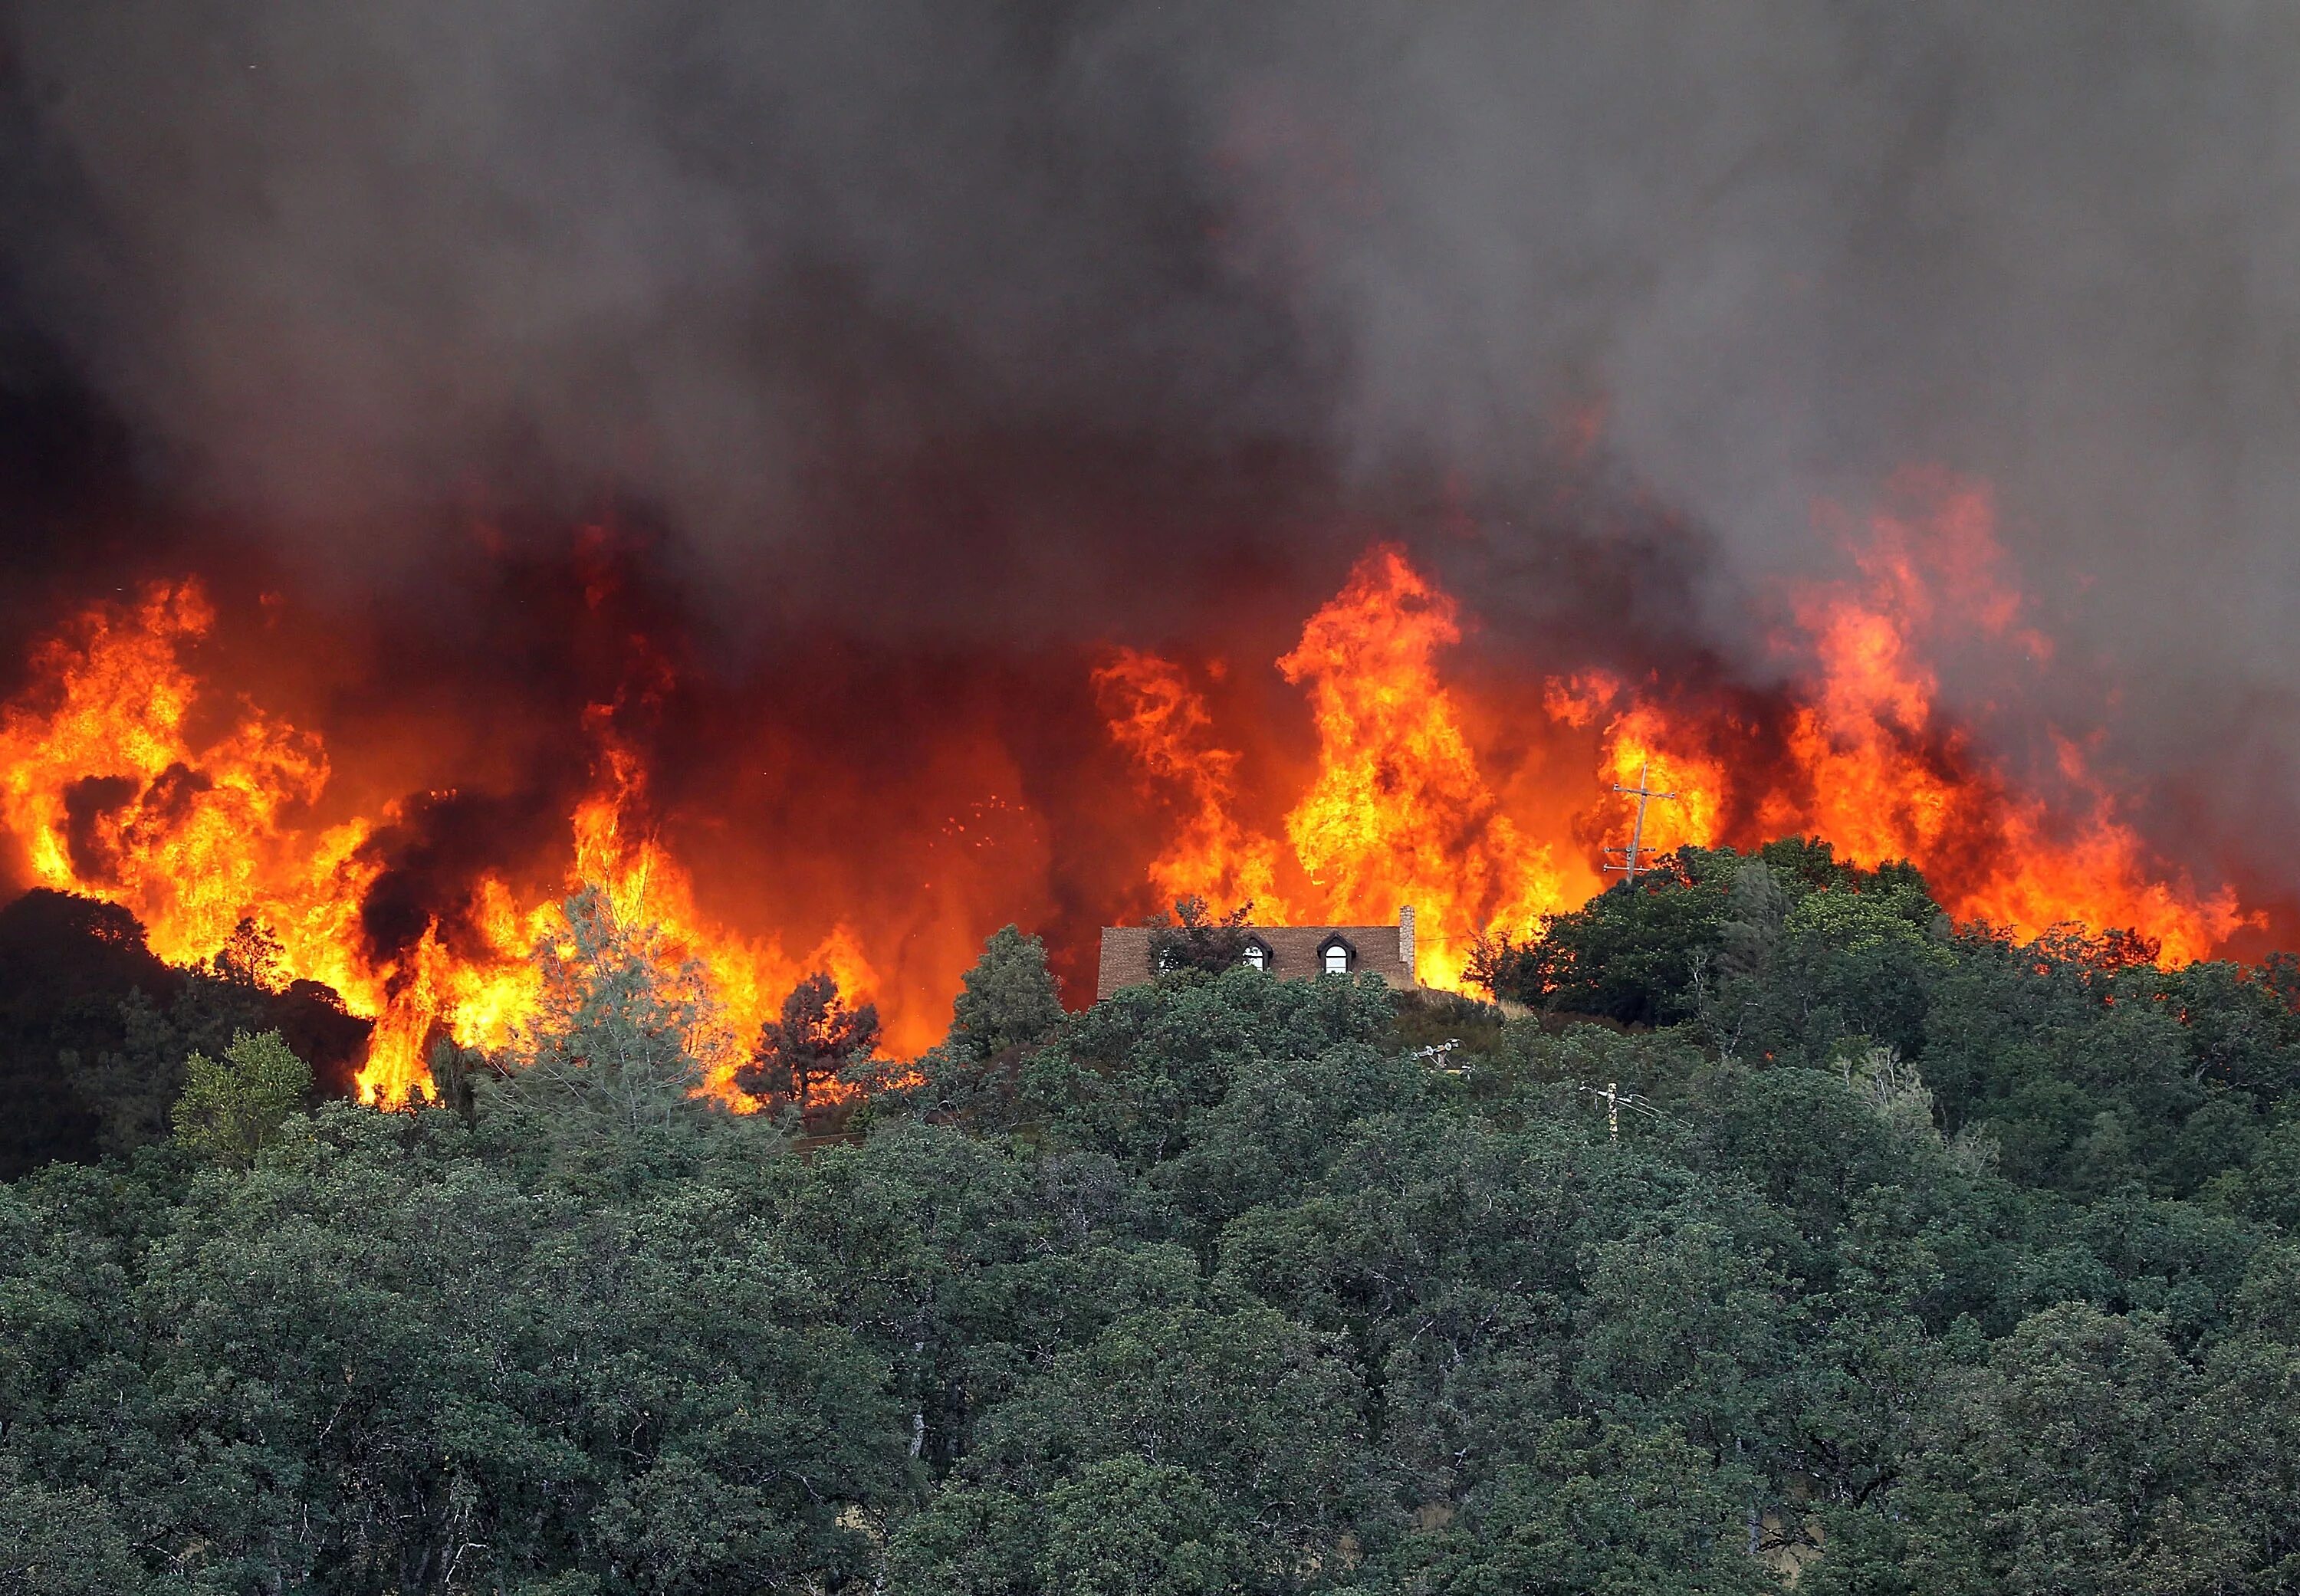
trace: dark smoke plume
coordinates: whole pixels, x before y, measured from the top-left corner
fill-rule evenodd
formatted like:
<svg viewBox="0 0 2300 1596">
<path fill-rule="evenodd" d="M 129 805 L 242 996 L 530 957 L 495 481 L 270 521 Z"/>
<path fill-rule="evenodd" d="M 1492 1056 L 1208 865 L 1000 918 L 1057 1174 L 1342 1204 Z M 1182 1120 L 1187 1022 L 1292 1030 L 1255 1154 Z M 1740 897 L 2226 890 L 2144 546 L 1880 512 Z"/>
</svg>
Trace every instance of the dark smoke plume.
<svg viewBox="0 0 2300 1596">
<path fill-rule="evenodd" d="M 14 440 L 0 447 L 21 592 L 44 593 L 84 558 L 113 569 L 245 545 L 299 583 L 401 600 L 452 586 L 489 537 L 546 541 L 600 515 L 649 528 L 660 578 L 702 629 L 757 661 L 833 637 L 861 648 L 1082 647 L 1108 636 L 1279 638 L 1373 535 L 1406 536 L 1477 599 L 1499 648 L 1729 660 L 1762 677 L 1751 595 L 1833 560 L 1815 503 L 1862 508 L 1901 466 L 1936 464 L 1994 484 L 2009 543 L 2084 692 L 2115 684 L 2114 760 L 2177 779 L 2207 835 L 2288 827 L 2299 675 L 2300 345 L 2300 12 L 2281 5 L 1729 4 L 738 5 L 723 0 L 432 0 L 320 8 L 276 0 L 16 0 L 0 54 L 0 384 Z M 1604 464 L 1592 474 L 1563 440 L 1595 424 Z"/>
</svg>

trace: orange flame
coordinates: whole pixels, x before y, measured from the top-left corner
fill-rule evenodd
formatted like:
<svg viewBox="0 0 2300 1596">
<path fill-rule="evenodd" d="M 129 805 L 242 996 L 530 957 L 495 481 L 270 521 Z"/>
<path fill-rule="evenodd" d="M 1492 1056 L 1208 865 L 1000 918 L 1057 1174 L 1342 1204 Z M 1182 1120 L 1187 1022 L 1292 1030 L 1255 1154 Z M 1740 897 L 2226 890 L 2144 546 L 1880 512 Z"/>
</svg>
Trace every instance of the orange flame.
<svg viewBox="0 0 2300 1596">
<path fill-rule="evenodd" d="M 1657 855 L 1686 845 L 1715 846 L 1725 835 L 1723 807 L 1729 780 L 1723 758 L 1690 740 L 1691 727 L 1652 703 L 1641 702 L 1610 673 L 1592 670 L 1545 684 L 1545 707 L 1553 720 L 1573 728 L 1600 727 L 1601 741 L 1598 777 L 1609 791 L 1596 807 L 1596 830 L 1604 852 L 1619 855 L 1635 836 L 1641 852 Z M 1638 828 L 1637 801 L 1633 794 L 1638 787 L 1656 796 L 1646 805 L 1641 830 Z"/>
<path fill-rule="evenodd" d="M 1414 570 L 1397 549 L 1382 547 L 1361 562 L 1339 595 L 1309 620 L 1296 647 L 1277 663 L 1288 682 L 1307 683 L 1321 746 L 1318 776 L 1286 819 L 1287 833 L 1302 864 L 1325 892 L 1329 916 L 1369 924 L 1393 918 L 1403 904 L 1416 907 L 1422 973 L 1433 985 L 1458 985 L 1481 927 L 1522 935 L 1568 902 L 1547 844 L 1529 840 L 1499 805 L 1479 768 L 1453 696 L 1437 674 L 1437 655 L 1461 637 L 1454 603 Z"/>
<path fill-rule="evenodd" d="M 1680 744 L 1667 716 L 1651 704 L 1630 704 L 1607 724 L 1600 777 L 1615 786 L 1662 795 L 1646 803 L 1638 839 L 1641 851 L 1660 853 L 1688 845 L 1713 846 L 1721 840 L 1726 776 L 1723 764 L 1710 755 Z M 1630 833 L 1637 800 L 1616 794 L 1608 816 L 1608 844 L 1618 850 Z"/>
<path fill-rule="evenodd" d="M 1809 585 L 1795 594 L 1793 608 L 1818 669 L 1789 728 L 1788 744 L 1811 794 L 1806 824 L 1855 863 L 1907 859 L 1924 871 L 1945 907 L 1961 919 L 1987 921 L 2029 937 L 2059 924 L 2138 930 L 2175 963 L 2204 958 L 2246 921 L 2230 890 L 2206 896 L 2151 870 L 2146 848 L 2074 744 L 2055 736 L 2056 769 L 2064 793 L 2057 808 L 2038 794 L 2020 792 L 1961 728 L 1941 723 L 1938 677 L 1922 652 L 1927 637 L 1951 628 L 2011 639 L 2033 661 L 2050 653 L 2040 635 L 2016 628 L 2021 597 L 2002 579 L 1992 499 L 1984 486 L 1924 473 L 1896 485 L 1912 513 L 1879 513 L 1855 558 L 1866 585 Z"/>
<path fill-rule="evenodd" d="M 1186 822 L 1150 869 L 1161 893 L 1197 892 L 1220 906 L 1251 901 L 1265 923 L 1301 915 L 1332 923 L 1381 923 L 1414 906 L 1421 974 L 1435 985 L 1458 985 L 1479 930 L 1491 926 L 1521 936 L 1571 902 L 1546 845 L 1528 841 L 1479 772 L 1454 697 L 1438 675 L 1438 654 L 1460 637 L 1454 603 L 1429 585 L 1396 549 L 1379 548 L 1360 563 L 1343 592 L 1309 620 L 1296 648 L 1277 663 L 1288 681 L 1308 684 L 1320 749 L 1316 776 L 1284 819 L 1292 863 L 1308 880 L 1309 892 L 1288 902 L 1271 886 L 1283 867 L 1274 839 L 1247 831 L 1235 820 L 1237 755 L 1212 746 L 1206 707 L 1171 662 L 1125 650 L 1096 675 L 1113 735 L 1152 777 L 1186 791 Z"/>
<path fill-rule="evenodd" d="M 1250 904 L 1264 921 L 1282 920 L 1294 910 L 1277 885 L 1278 853 L 1274 839 L 1246 828 L 1232 812 L 1238 755 L 1211 743 L 1212 719 L 1203 697 L 1171 661 L 1131 649 L 1121 649 L 1093 673 L 1093 682 L 1113 736 L 1149 777 L 1184 794 L 1179 827 L 1148 868 L 1148 878 L 1164 904 L 1196 895 L 1221 909 Z"/>
<path fill-rule="evenodd" d="M 196 582 L 154 587 L 132 606 L 100 605 L 38 652 L 40 686 L 0 714 L 0 823 L 21 841 L 38 884 L 119 902 L 142 919 L 154 952 L 179 965 L 200 961 L 219 949 L 241 917 L 253 917 L 279 938 L 286 976 L 323 982 L 374 1026 L 357 1085 L 366 1101 L 396 1103 L 429 1083 L 426 1051 L 439 1034 L 488 1049 L 509 1046 L 537 1010 L 540 987 L 529 951 L 565 929 L 556 894 L 523 903 L 501 877 L 483 875 L 454 944 L 435 919 L 404 954 L 371 963 L 360 932 L 360 904 L 382 867 L 363 847 L 377 827 L 364 819 L 315 830 L 304 825 L 330 774 L 321 741 L 245 703 L 221 736 L 196 746 L 188 730 L 202 686 L 180 656 L 212 628 L 215 615 Z M 849 995 L 869 999 L 878 977 L 852 930 L 838 926 L 802 960 L 788 957 L 775 939 L 749 940 L 716 925 L 696 909 L 691 878 L 646 833 L 644 771 L 596 716 L 597 781 L 571 815 L 575 860 L 565 885 L 601 885 L 621 914 L 654 925 L 669 958 L 701 963 L 729 1039 L 706 1060 L 710 1090 L 739 1108 L 754 1106 L 732 1085 L 745 1043 L 788 989 L 812 969 L 829 968 Z"/>
<path fill-rule="evenodd" d="M 1446 660 L 1463 635 L 1456 604 L 1394 547 L 1372 550 L 1275 666 L 1305 697 L 1316 757 L 1300 787 L 1247 790 L 1248 768 L 1182 669 L 1151 654 L 1118 650 L 1092 676 L 1113 737 L 1176 813 L 1144 874 L 1162 896 L 1253 903 L 1262 919 L 1372 924 L 1415 906 L 1424 978 L 1456 985 L 1480 931 L 1522 937 L 1596 888 L 1600 852 L 1628 842 L 1637 782 L 1676 795 L 1646 807 L 1644 847 L 1753 844 L 1802 830 L 1857 862 L 1914 861 L 1951 913 L 2035 935 L 2059 924 L 2140 933 L 2175 961 L 2207 956 L 2247 921 L 2231 891 L 2205 894 L 2157 860 L 2078 742 L 2056 737 L 2049 766 L 2026 784 L 1947 712 L 1934 659 L 1946 643 L 2046 658 L 1998 551 L 1987 490 L 1937 475 L 1906 479 L 1853 545 L 1855 577 L 1791 590 L 1781 635 L 1787 686 L 1725 702 L 1698 686 L 1587 671 L 1548 681 L 1542 714 L 1447 679 Z M 426 1049 L 443 1033 L 490 1050 L 513 1046 L 541 1002 L 532 950 L 565 934 L 557 890 L 481 875 L 449 926 L 435 920 L 395 953 L 371 951 L 360 910 L 384 871 L 382 839 L 398 808 L 329 823 L 330 764 L 319 736 L 208 688 L 188 663 L 216 622 L 204 592 L 188 580 L 93 609 L 37 650 L 33 688 L 0 710 L 0 819 L 38 884 L 118 902 L 143 919 L 155 953 L 181 964 L 212 956 L 245 916 L 271 930 L 287 975 L 322 982 L 375 1025 L 358 1084 L 369 1100 L 398 1102 L 426 1085 Z M 594 779 L 568 818 L 573 860 L 561 886 L 600 885 L 621 917 L 652 926 L 666 957 L 699 963 L 727 1024 L 707 1062 L 711 1092 L 732 1101 L 744 1045 L 801 977 L 828 968 L 853 999 L 880 998 L 888 971 L 917 986 L 917 945 L 944 961 L 980 933 L 947 885 L 872 942 L 839 922 L 796 958 L 776 938 L 734 932 L 701 906 L 692 874 L 662 843 L 644 761 L 603 704 L 587 717 Z M 934 1015 L 915 1004 L 888 1035 L 898 1050 L 931 1041 Z M 1506 732 L 1508 761 L 1479 736 Z"/>
<path fill-rule="evenodd" d="M 215 615 L 196 583 L 154 586 L 133 607 L 102 606 L 37 652 L 43 687 L 0 712 L 0 822 L 22 843 L 38 884 L 124 902 L 145 921 L 154 952 L 176 963 L 196 961 L 219 949 L 242 915 L 255 915 L 279 937 L 290 975 L 322 981 L 371 1013 L 382 1001 L 381 974 L 362 968 L 358 960 L 358 903 L 378 871 L 359 852 L 371 829 L 360 821 L 313 832 L 300 826 L 329 777 L 320 741 L 244 703 L 219 738 L 196 750 L 187 730 L 201 686 L 178 656 L 212 628 Z"/>
<path fill-rule="evenodd" d="M 1942 476 L 1912 476 L 1896 486 L 1912 511 L 1878 516 L 1854 553 L 1861 582 L 1805 585 L 1790 596 L 1795 629 L 1781 644 L 1810 660 L 1775 711 L 1786 764 L 1760 755 L 1739 723 L 1709 704 L 1689 711 L 1654 700 L 1602 670 L 1549 680 L 1543 700 L 1553 738 L 1596 737 L 1595 779 L 1565 804 L 1499 802 L 1436 661 L 1460 636 L 1454 605 L 1392 548 L 1370 554 L 1277 667 L 1288 681 L 1307 686 L 1321 751 L 1315 777 L 1288 813 L 1286 838 L 1317 890 L 1295 910 L 1322 921 L 1385 919 L 1407 902 L 1422 910 L 1425 980 L 1454 985 L 1479 929 L 1521 936 L 1581 898 L 1573 855 L 1581 844 L 1617 852 L 1630 840 L 1637 802 L 1617 787 L 1671 794 L 1646 806 L 1641 844 L 1649 853 L 1808 833 L 1861 865 L 1913 861 L 1952 915 L 2032 936 L 2060 925 L 2138 931 L 2173 962 L 2206 957 L 2247 920 L 2229 889 L 2208 895 L 2158 865 L 2074 743 L 2056 738 L 2057 794 L 2024 792 L 1939 710 L 1939 684 L 1926 651 L 1937 635 L 1959 627 L 2043 660 L 2045 639 L 2020 625 L 2021 598 L 2004 579 L 1987 491 Z M 1110 672 L 1164 684 L 1165 699 L 1138 694 L 1113 729 L 1152 777 L 1188 784 L 1201 815 L 1230 815 L 1235 759 L 1211 753 L 1209 717 L 1165 662 L 1129 654 Z M 1186 828 L 1156 868 L 1160 880 L 1228 881 L 1209 827 Z"/>
</svg>

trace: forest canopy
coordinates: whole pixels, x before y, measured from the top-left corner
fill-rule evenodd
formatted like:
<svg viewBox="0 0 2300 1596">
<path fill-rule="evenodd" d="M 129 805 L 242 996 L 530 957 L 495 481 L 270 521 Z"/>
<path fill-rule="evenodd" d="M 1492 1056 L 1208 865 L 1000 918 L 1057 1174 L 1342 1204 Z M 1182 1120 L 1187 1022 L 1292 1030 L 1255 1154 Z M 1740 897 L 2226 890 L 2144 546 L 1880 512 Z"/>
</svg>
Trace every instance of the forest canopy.
<svg viewBox="0 0 2300 1596">
<path fill-rule="evenodd" d="M 779 1103 L 746 1116 L 692 1095 L 703 1014 L 691 985 L 591 903 L 550 976 L 553 1019 L 509 1057 L 440 1053 L 441 1099 L 391 1112 L 346 1101 L 322 997 L 270 990 L 255 955 L 192 976 L 151 962 L 133 928 L 57 902 L 0 915 L 6 1082 L 63 1083 L 76 1116 L 0 1190 L 0 1592 L 614 1593 L 773 1590 L 1000 1596 L 1247 1592 L 1487 1596 L 1534 1592 L 2274 1592 L 2300 1584 L 2300 983 L 2292 960 L 2162 968 L 2129 939 L 2054 935 L 2031 944 L 1947 923 L 1912 871 L 1857 871 L 1803 844 L 1687 853 L 1481 963 L 1501 1007 L 1338 975 L 1294 981 L 1196 964 L 1065 1014 L 1038 941 L 1010 927 L 990 939 L 938 1047 L 899 1068 L 866 1056 L 864 1016 L 804 992 L 760 1045 Z"/>
</svg>

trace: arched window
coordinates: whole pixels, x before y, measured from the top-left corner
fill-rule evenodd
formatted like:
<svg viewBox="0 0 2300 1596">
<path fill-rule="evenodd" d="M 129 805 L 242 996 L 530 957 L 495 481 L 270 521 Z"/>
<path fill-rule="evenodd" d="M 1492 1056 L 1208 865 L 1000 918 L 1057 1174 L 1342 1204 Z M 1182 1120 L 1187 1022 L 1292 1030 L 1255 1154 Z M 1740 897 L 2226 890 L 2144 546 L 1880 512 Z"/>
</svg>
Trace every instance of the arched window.
<svg viewBox="0 0 2300 1596">
<path fill-rule="evenodd" d="M 1328 939 L 1320 948 L 1320 968 L 1324 973 L 1348 973 L 1354 962 L 1354 951 L 1346 941 L 1338 935 Z"/>
<path fill-rule="evenodd" d="M 1241 956 L 1244 964 L 1259 971 L 1266 972 L 1271 968 L 1271 956 L 1270 949 L 1258 939 L 1250 938 L 1244 946 Z"/>
</svg>

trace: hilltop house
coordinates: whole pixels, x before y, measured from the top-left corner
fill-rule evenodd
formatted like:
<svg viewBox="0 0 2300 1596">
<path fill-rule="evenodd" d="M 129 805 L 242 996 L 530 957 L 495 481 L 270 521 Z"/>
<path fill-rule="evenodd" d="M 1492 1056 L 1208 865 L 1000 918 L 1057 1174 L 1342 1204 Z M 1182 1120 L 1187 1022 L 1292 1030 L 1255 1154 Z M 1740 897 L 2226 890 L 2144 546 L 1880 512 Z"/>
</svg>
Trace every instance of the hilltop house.
<svg viewBox="0 0 2300 1596">
<path fill-rule="evenodd" d="M 1305 978 L 1324 973 L 1358 973 L 1376 975 L 1390 986 L 1409 990 L 1419 989 L 1414 942 L 1414 909 L 1403 906 L 1395 926 L 1248 926 L 1243 961 L 1281 978 Z M 1121 989 L 1154 980 L 1151 926 L 1106 927 L 1102 929 L 1096 997 L 1104 1000 Z"/>
</svg>

